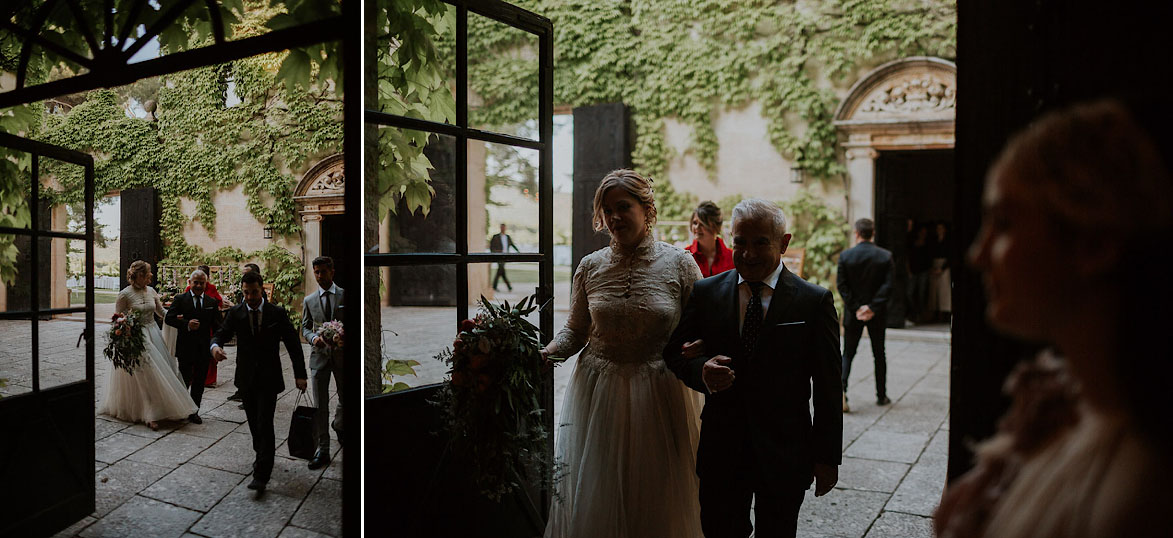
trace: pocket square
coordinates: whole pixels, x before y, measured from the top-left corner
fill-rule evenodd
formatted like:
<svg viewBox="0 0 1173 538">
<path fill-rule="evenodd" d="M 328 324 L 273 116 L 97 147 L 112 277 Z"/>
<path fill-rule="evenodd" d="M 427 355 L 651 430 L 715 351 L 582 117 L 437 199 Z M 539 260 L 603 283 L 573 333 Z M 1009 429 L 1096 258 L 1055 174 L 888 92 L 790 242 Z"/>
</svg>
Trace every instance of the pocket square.
<svg viewBox="0 0 1173 538">
<path fill-rule="evenodd" d="M 780 327 L 793 326 L 800 326 L 805 324 L 805 321 L 795 321 L 797 322 L 792 322 L 780 323 L 774 326 Z"/>
</svg>

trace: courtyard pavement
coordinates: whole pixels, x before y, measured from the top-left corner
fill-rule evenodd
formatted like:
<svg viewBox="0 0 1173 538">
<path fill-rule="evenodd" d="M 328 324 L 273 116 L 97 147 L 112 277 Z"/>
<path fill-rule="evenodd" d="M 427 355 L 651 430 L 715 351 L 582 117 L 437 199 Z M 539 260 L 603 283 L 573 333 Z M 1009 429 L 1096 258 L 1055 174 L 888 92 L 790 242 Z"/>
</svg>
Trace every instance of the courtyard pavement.
<svg viewBox="0 0 1173 538">
<path fill-rule="evenodd" d="M 235 390 L 231 382 L 235 367 L 235 348 L 229 347 L 229 360 L 220 364 L 217 387 L 205 390 L 200 413 L 204 424 L 190 424 L 185 421 L 161 422 L 158 431 L 103 416 L 95 416 L 95 460 L 96 511 L 56 536 L 109 537 L 259 537 L 308 538 L 341 535 L 342 453 L 336 438 L 332 441 L 333 459 L 328 468 L 310 471 L 306 460 L 291 459 L 285 441 L 298 392 L 293 386 L 293 374 L 283 348 L 282 358 L 288 390 L 279 396 L 275 421 L 277 444 L 275 468 L 265 494 L 259 498 L 244 486 L 249 482 L 254 454 L 244 412 L 235 401 L 226 400 Z M 75 347 L 84 324 L 78 321 L 57 320 L 40 323 L 41 387 L 85 379 L 84 349 Z M 10 379 L 0 395 L 7 396 L 31 391 L 30 322 L 0 321 L 0 378 Z M 100 351 L 106 346 L 105 325 L 99 322 L 95 354 L 95 407 L 103 393 L 110 365 Z M 331 410 L 338 400 L 331 385 Z M 308 367 L 309 346 L 303 346 Z"/>
<path fill-rule="evenodd" d="M 850 375 L 848 395 L 852 411 L 844 416 L 843 457 L 838 484 L 832 493 L 816 499 L 810 489 L 800 512 L 799 536 L 805 538 L 839 537 L 856 538 L 919 538 L 932 536 L 932 516 L 944 488 L 947 462 L 949 386 L 949 327 L 943 325 L 887 331 L 888 392 L 892 405 L 876 406 L 874 390 L 874 362 L 868 338 L 862 339 Z M 382 309 L 385 353 L 394 358 L 419 360 L 418 377 L 407 376 L 395 378 L 414 386 L 443 381 L 446 366 L 431 357 L 452 342 L 457 324 L 455 308 L 429 307 L 386 307 Z M 559 420 L 564 394 L 577 357 L 555 369 L 555 422 Z M 564 325 L 567 313 L 565 300 L 555 304 L 555 331 Z M 497 300 L 508 299 L 511 303 L 522 297 L 520 290 L 497 295 Z M 567 297 L 568 286 L 560 282 L 555 296 Z"/>
</svg>

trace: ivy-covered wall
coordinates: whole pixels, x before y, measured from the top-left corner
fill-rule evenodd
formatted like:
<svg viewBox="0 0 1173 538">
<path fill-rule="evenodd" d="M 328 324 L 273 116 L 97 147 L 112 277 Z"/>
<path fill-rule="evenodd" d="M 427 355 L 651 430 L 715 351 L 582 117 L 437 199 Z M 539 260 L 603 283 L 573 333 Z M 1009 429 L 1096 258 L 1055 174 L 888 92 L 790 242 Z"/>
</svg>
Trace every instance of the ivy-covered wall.
<svg viewBox="0 0 1173 538">
<path fill-rule="evenodd" d="M 292 192 L 304 172 L 321 158 L 342 150 L 342 97 L 331 80 L 318 80 L 311 75 L 309 87 L 281 84 L 276 75 L 288 53 L 272 53 L 224 64 L 194 69 L 139 84 L 151 89 L 146 93 L 96 89 L 66 113 L 46 113 L 32 137 L 95 155 L 95 185 L 97 194 L 145 186 L 157 188 L 163 208 L 161 227 L 166 264 L 208 263 L 213 265 L 255 261 L 263 267 L 267 281 L 274 283 L 282 303 L 299 314 L 305 269 L 301 245 L 301 227 Z M 212 196 L 239 189 L 245 199 L 242 205 L 260 229 L 267 225 L 273 229 L 274 241 L 269 247 L 241 250 L 240 229 L 217 229 L 219 213 Z M 75 203 L 81 200 L 83 179 L 81 168 L 45 162 L 42 174 L 54 176 L 61 187 L 53 203 Z M 258 8 L 247 13 L 236 34 L 248 34 L 250 26 L 273 17 L 272 10 Z M 129 94 L 136 94 L 138 104 L 155 101 L 153 117 L 140 118 L 128 115 Z M 201 248 L 184 237 L 195 226 L 203 227 L 219 248 Z M 229 103 L 229 81 L 239 102 Z M 195 207 L 189 214 L 183 206 Z"/>
</svg>

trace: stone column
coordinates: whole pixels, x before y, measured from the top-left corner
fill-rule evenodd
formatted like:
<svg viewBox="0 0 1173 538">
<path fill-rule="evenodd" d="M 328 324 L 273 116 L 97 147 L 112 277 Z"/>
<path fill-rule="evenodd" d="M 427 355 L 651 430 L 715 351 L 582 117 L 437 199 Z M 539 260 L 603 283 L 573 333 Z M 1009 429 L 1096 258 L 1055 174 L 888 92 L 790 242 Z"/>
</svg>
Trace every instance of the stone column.
<svg viewBox="0 0 1173 538">
<path fill-rule="evenodd" d="M 389 253 L 391 242 L 391 215 L 387 214 L 385 215 L 380 215 L 381 219 L 378 226 L 379 253 Z M 390 286 L 383 286 L 383 291 L 380 303 L 381 306 L 391 306 L 391 291 Z M 389 283 L 391 278 L 391 267 L 382 267 L 380 270 L 381 279 L 383 283 Z"/>
<path fill-rule="evenodd" d="M 303 283 L 303 293 L 307 295 L 317 289 L 311 261 L 321 254 L 321 225 L 323 218 L 322 214 L 303 212 L 302 217 L 304 234 L 305 270 L 305 277 Z"/>
<path fill-rule="evenodd" d="M 874 218 L 875 174 L 874 163 L 879 153 L 868 143 L 858 143 L 853 135 L 852 141 L 844 145 L 847 149 L 847 165 L 849 180 L 849 210 L 848 219 L 851 224 L 861 218 Z"/>
<path fill-rule="evenodd" d="M 70 292 L 67 285 L 67 256 L 66 239 L 55 238 L 52 242 L 52 252 L 51 269 L 52 273 L 50 299 L 51 308 L 68 308 L 70 304 Z M 68 226 L 68 216 L 66 207 L 62 204 L 52 208 L 52 230 L 66 230 Z"/>
</svg>

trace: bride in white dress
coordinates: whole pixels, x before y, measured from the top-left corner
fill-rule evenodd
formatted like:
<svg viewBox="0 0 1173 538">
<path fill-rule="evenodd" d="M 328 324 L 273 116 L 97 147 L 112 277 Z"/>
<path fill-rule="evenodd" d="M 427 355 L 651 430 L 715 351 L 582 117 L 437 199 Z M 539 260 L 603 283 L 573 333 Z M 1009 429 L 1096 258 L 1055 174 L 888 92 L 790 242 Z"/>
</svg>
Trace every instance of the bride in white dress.
<svg viewBox="0 0 1173 538">
<path fill-rule="evenodd" d="M 583 258 L 574 275 L 570 314 L 565 327 L 543 351 L 544 356 L 568 357 L 582 349 L 569 383 L 558 428 L 557 463 L 563 467 L 555 482 L 556 493 L 545 534 L 546 538 L 581 537 L 635 538 L 701 538 L 695 456 L 699 433 L 699 398 L 666 369 L 661 353 L 675 327 L 695 281 L 702 278 L 698 266 L 687 251 L 652 239 L 650 228 L 656 217 L 651 183 L 631 170 L 616 170 L 605 177 L 595 194 L 595 229 L 610 231 L 612 244 Z"/>
<path fill-rule="evenodd" d="M 150 263 L 139 260 L 132 263 L 126 275 L 130 284 L 119 293 L 116 304 L 116 312 L 125 313 L 135 310 L 145 313 L 143 326 L 145 348 L 140 362 L 132 375 L 110 363 L 110 371 L 98 412 L 127 422 L 143 422 L 153 429 L 157 429 L 159 420 L 184 419 L 198 410 L 181 378 L 176 358 L 169 352 L 161 331 L 154 321 L 154 316 L 164 317 L 163 308 L 157 292 L 147 285 L 153 277 Z"/>
</svg>

